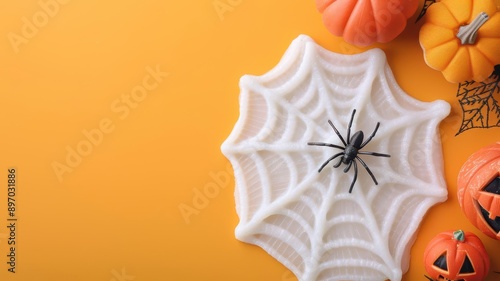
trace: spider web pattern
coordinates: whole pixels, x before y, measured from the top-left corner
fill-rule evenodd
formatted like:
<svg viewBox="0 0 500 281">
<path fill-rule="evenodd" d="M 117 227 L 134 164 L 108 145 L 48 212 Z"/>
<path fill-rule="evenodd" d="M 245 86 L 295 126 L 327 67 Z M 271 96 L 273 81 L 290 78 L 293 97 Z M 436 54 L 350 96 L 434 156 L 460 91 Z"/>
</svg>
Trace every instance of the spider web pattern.
<svg viewBox="0 0 500 281">
<path fill-rule="evenodd" d="M 456 135 L 460 134 L 467 130 L 475 128 L 483 128 L 500 127 L 500 77 L 494 75 L 485 81 L 481 82 L 468 81 L 460 83 L 458 87 L 457 94 L 458 100 L 462 109 L 462 123 Z"/>
<path fill-rule="evenodd" d="M 240 81 L 240 116 L 231 134 L 222 146 L 222 151 L 233 165 L 236 184 L 235 192 L 236 208 L 240 221 L 235 231 L 239 240 L 259 246 L 286 266 L 301 280 L 400 280 L 409 263 L 409 251 L 421 219 L 431 206 L 446 199 L 447 193 L 443 176 L 441 146 L 437 131 L 438 124 L 449 112 L 450 106 L 442 101 L 424 103 L 409 97 L 397 85 L 387 64 L 383 52 L 377 49 L 350 56 L 332 53 L 316 45 L 309 37 L 302 35 L 293 42 L 278 65 L 263 76 L 244 76 Z M 377 121 L 382 122 L 377 135 L 364 149 L 391 154 L 391 159 L 360 154 L 380 182 L 377 187 L 361 165 L 352 194 L 348 193 L 353 174 L 329 166 L 318 174 L 318 169 L 323 162 L 339 150 L 306 145 L 308 141 L 340 142 L 326 121 L 330 119 L 344 136 L 353 108 L 357 110 L 351 131 L 363 130 L 367 134 L 372 133 Z"/>
<path fill-rule="evenodd" d="M 424 4 L 421 11 L 420 12 L 416 20 L 415 19 L 415 23 L 419 21 L 422 17 L 423 18 L 426 13 L 427 9 L 433 4 L 436 3 L 436 0 L 424 0 Z"/>
</svg>

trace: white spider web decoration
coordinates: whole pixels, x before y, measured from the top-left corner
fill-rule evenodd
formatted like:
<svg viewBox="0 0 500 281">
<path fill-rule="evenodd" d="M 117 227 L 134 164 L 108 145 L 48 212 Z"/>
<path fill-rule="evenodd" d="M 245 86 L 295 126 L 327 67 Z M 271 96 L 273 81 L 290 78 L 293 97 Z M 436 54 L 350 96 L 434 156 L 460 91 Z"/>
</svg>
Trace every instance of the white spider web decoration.
<svg viewBox="0 0 500 281">
<path fill-rule="evenodd" d="M 231 134 L 221 147 L 234 168 L 236 185 L 235 194 L 236 208 L 240 221 L 235 232 L 238 239 L 261 247 L 291 270 L 301 280 L 400 280 L 409 267 L 409 252 L 421 219 L 431 206 L 446 199 L 447 192 L 443 174 L 442 156 L 438 125 L 449 114 L 450 105 L 442 100 L 428 103 L 415 100 L 402 91 L 395 81 L 382 50 L 375 49 L 356 55 L 343 55 L 330 52 L 320 47 L 309 37 L 301 35 L 291 45 L 278 65 L 263 76 L 243 76 L 240 82 L 240 116 Z M 390 158 L 360 155 L 372 171 L 380 184 L 375 185 L 365 169 L 359 164 L 358 178 L 352 193 L 348 193 L 354 170 L 343 173 L 344 165 L 333 169 L 334 160 L 318 174 L 318 169 L 330 156 L 342 151 L 332 148 L 306 145 L 312 141 L 343 145 L 326 121 L 331 120 L 344 138 L 353 108 L 357 110 L 351 133 L 362 130 L 367 138 L 373 131 L 377 122 L 381 123 L 378 133 L 363 150 L 391 154 Z"/>
</svg>

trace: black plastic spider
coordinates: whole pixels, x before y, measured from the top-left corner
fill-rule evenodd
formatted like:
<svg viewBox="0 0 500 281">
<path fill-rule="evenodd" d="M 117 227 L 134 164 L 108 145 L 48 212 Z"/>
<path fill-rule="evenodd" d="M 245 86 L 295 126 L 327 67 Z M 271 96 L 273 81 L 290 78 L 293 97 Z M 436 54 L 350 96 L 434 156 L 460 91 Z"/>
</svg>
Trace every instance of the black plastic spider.
<svg viewBox="0 0 500 281">
<path fill-rule="evenodd" d="M 342 152 L 335 154 L 322 164 L 318 171 L 319 174 L 327 164 L 336 158 L 341 157 L 340 160 L 332 167 L 337 168 L 342 164 L 348 165 L 343 169 L 344 173 L 348 172 L 350 168 L 354 165 L 354 177 L 350 186 L 349 192 L 350 194 L 357 179 L 358 169 L 356 160 L 358 160 L 370 175 L 376 185 L 378 185 L 376 178 L 367 165 L 357 154 L 385 157 L 390 157 L 390 155 L 375 152 L 365 151 L 360 151 L 363 147 L 369 143 L 375 135 L 380 125 L 378 121 L 372 134 L 363 142 L 364 135 L 363 131 L 358 131 L 353 134 L 351 138 L 350 133 L 356 109 L 354 109 L 352 113 L 347 132 L 347 143 L 330 120 L 328 122 L 336 134 L 342 142 L 344 146 L 320 142 L 308 142 L 308 145 L 317 146 L 323 146 L 335 148 L 342 150 Z"/>
</svg>

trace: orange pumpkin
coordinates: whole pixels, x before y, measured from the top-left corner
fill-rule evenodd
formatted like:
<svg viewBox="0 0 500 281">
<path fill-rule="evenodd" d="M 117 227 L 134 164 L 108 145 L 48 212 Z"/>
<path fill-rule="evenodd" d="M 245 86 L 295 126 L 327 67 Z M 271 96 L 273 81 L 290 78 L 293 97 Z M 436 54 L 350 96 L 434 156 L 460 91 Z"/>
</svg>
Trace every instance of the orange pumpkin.
<svg viewBox="0 0 500 281">
<path fill-rule="evenodd" d="M 392 40 L 400 34 L 406 26 L 407 19 L 414 14 L 418 6 L 418 0 L 316 0 L 317 9 L 323 14 L 323 21 L 327 29 L 333 34 L 337 36 L 342 36 L 346 42 L 359 46 L 366 46 L 376 42 L 386 43 Z"/>
<path fill-rule="evenodd" d="M 452 280 L 475 281 L 481 281 L 488 273 L 490 263 L 488 255 L 480 239 L 472 233 L 458 230 L 452 231 L 442 232 L 430 241 L 424 252 L 424 265 L 427 272 L 432 280 Z"/>
<path fill-rule="evenodd" d="M 426 63 L 431 67 L 442 72 L 446 80 L 453 82 L 462 82 L 467 80 L 482 81 L 489 77 L 496 64 L 500 64 L 500 17 L 495 0 L 443 0 L 430 6 L 426 13 L 426 21 L 421 28 L 419 36 L 420 43 L 423 50 Z"/>
<path fill-rule="evenodd" d="M 464 164 L 461 169 L 458 176 L 458 195 L 459 203 L 466 216 L 477 228 L 490 237 L 500 240 L 500 142 L 485 147 L 472 154 Z"/>
</svg>

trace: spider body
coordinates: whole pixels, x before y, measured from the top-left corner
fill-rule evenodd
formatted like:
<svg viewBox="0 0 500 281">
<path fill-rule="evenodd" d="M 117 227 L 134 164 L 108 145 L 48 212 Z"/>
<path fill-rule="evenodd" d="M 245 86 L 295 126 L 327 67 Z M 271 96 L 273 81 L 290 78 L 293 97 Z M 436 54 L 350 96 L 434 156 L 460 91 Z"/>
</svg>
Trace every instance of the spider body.
<svg viewBox="0 0 500 281">
<path fill-rule="evenodd" d="M 348 164 L 355 159 L 358 154 L 358 153 L 361 148 L 362 142 L 363 142 L 364 134 L 362 131 L 359 131 L 354 134 L 353 135 L 350 141 L 351 142 L 348 142 L 346 148 L 345 146 L 344 154 L 342 157 L 342 161 L 344 164 Z"/>
<path fill-rule="evenodd" d="M 354 109 L 352 113 L 347 132 L 347 136 L 346 141 L 329 119 L 328 122 L 344 146 L 329 143 L 317 142 L 308 142 L 308 145 L 317 146 L 322 146 L 331 147 L 343 151 L 333 155 L 322 164 L 318 171 L 321 172 L 326 165 L 336 158 L 340 157 L 340 160 L 332 166 L 337 169 L 342 164 L 346 165 L 343 171 L 346 173 L 350 170 L 351 166 L 354 166 L 354 176 L 349 189 L 350 194 L 357 179 L 358 170 L 357 165 L 358 160 L 371 177 L 375 184 L 379 185 L 374 175 L 367 165 L 358 155 L 369 155 L 383 157 L 390 157 L 390 155 L 381 153 L 366 151 L 360 151 L 373 139 L 381 123 L 377 122 L 376 127 L 368 139 L 364 140 L 364 134 L 361 130 L 356 132 L 351 136 L 350 134 L 352 125 L 356 110 Z"/>
</svg>

